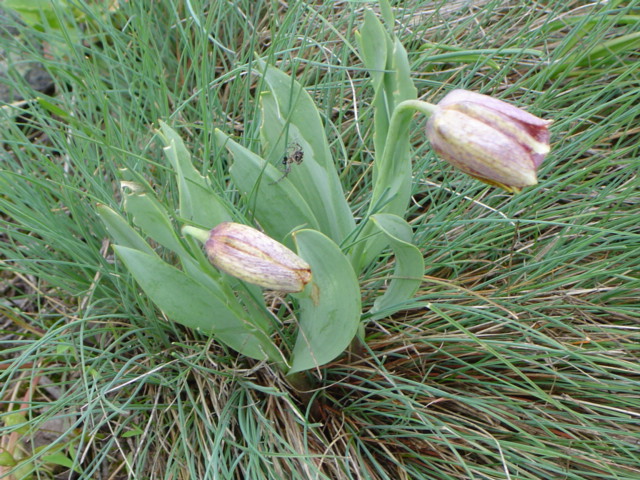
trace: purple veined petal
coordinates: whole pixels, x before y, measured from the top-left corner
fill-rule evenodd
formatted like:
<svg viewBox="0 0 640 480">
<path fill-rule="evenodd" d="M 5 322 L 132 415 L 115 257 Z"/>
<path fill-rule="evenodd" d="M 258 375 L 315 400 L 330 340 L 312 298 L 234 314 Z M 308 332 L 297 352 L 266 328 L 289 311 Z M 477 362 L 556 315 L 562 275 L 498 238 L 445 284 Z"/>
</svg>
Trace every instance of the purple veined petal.
<svg viewBox="0 0 640 480">
<path fill-rule="evenodd" d="M 528 125 L 539 127 L 545 127 L 551 124 L 552 121 L 542 119 L 513 105 L 502 100 L 497 99 L 490 96 L 461 89 L 457 89 L 448 93 L 438 104 L 443 107 L 457 103 L 467 102 L 474 103 L 499 112 L 513 119 Z"/>
<path fill-rule="evenodd" d="M 212 229 L 205 245 L 205 249 L 210 262 L 219 269 L 237 278 L 269 289 L 292 293 L 302 291 L 312 278 L 310 266 L 293 252 L 283 245 L 259 231 L 249 226 L 230 222 L 223 222 Z"/>
<path fill-rule="evenodd" d="M 462 171 L 484 182 L 501 187 L 509 191 L 520 191 L 523 187 L 537 184 L 537 169 L 541 164 L 549 150 L 549 142 L 550 136 L 548 127 L 551 122 L 537 117 L 506 102 L 473 92 L 458 89 L 450 92 L 438 103 L 437 108 L 427 123 L 427 135 L 437 154 Z"/>
<path fill-rule="evenodd" d="M 469 117 L 455 110 L 444 109 L 440 114 L 434 115 L 429 119 L 427 128 L 428 136 L 435 151 L 444 159 L 462 171 L 489 184 L 511 187 L 517 190 L 537 183 L 535 166 L 529 152 L 508 136 L 480 121 Z"/>
</svg>

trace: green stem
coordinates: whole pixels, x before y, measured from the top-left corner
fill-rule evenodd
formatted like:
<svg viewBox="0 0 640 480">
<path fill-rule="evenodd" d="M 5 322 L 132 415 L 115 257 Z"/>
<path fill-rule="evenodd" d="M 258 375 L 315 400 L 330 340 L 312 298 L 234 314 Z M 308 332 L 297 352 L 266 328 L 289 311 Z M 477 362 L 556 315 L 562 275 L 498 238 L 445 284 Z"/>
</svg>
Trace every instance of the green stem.
<svg viewBox="0 0 640 480">
<path fill-rule="evenodd" d="M 317 388 L 317 382 L 313 381 L 307 371 L 304 371 L 291 374 L 285 376 L 285 378 L 290 387 L 295 391 L 297 396 L 304 405 L 308 407 L 313 398 L 315 389 Z"/>
<path fill-rule="evenodd" d="M 184 226 L 181 230 L 182 235 L 189 235 L 195 238 L 199 241 L 204 244 L 206 243 L 209 237 L 209 231 L 204 230 L 196 227 L 190 226 Z"/>
<path fill-rule="evenodd" d="M 385 145 L 380 157 L 375 159 L 373 177 L 373 189 L 367 215 L 356 229 L 354 237 L 349 240 L 356 244 L 351 257 L 357 272 L 367 265 L 371 259 L 377 255 L 380 247 L 380 241 L 374 239 L 364 240 L 374 233 L 368 221 L 370 216 L 377 213 L 390 213 L 403 217 L 409 200 L 411 176 L 411 160 L 408 156 L 408 138 L 409 126 L 415 112 L 419 112 L 429 117 L 435 112 L 438 106 L 423 101 L 412 99 L 403 101 L 397 104 L 391 116 L 387 132 Z"/>
<path fill-rule="evenodd" d="M 381 177 L 384 179 L 396 178 L 400 175 L 410 177 L 411 171 L 410 165 L 406 165 L 405 158 L 397 158 L 398 146 L 399 142 L 408 142 L 408 131 L 409 125 L 413 116 L 416 111 L 424 114 L 429 118 L 435 111 L 438 106 L 419 100 L 411 99 L 399 103 L 394 110 L 392 114 L 387 134 L 384 150 L 380 159 L 376 159 L 374 166 L 374 187 L 370 205 L 374 206 L 378 201 L 388 185 L 387 182 L 380 182 L 376 180 Z M 372 212 L 370 207 L 370 214 L 377 212 Z M 411 159 L 406 159 L 409 163 Z M 394 194 L 398 192 L 391 192 Z"/>
<path fill-rule="evenodd" d="M 405 110 L 414 110 L 422 113 L 429 117 L 435 112 L 438 107 L 433 104 L 419 100 L 411 99 L 400 102 L 396 107 L 393 114 L 392 119 L 393 123 L 393 117 L 397 112 Z"/>
</svg>

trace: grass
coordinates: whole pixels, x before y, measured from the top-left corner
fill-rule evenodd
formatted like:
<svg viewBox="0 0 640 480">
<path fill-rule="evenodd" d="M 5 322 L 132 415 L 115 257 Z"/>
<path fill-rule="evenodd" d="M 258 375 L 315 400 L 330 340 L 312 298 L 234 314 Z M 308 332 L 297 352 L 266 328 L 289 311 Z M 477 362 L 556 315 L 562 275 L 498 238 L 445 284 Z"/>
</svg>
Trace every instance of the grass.
<svg viewBox="0 0 640 480">
<path fill-rule="evenodd" d="M 370 87 L 355 48 L 353 31 L 361 23 L 364 2 L 160 1 L 122 3 L 111 13 L 97 5 L 82 5 L 65 29 L 38 30 L 15 24 L 19 37 L 1 37 L 9 66 L 6 80 L 27 100 L 3 107 L 0 179 L 0 287 L 0 459 L 23 457 L 36 473 L 0 465 L 9 478 L 164 479 L 635 479 L 640 477 L 640 313 L 638 201 L 640 75 L 637 40 L 640 6 L 636 0 L 601 3 L 488 0 L 481 2 L 403 2 L 396 10 L 396 33 L 407 48 L 420 96 L 435 102 L 450 88 L 462 87 L 506 98 L 545 118 L 552 118 L 552 152 L 539 172 L 540 184 L 512 197 L 465 177 L 434 157 L 423 135 L 423 121 L 416 117 L 413 144 L 415 189 L 409 218 L 427 265 L 423 287 L 400 315 L 366 322 L 367 346 L 362 358 L 344 356 L 322 370 L 314 401 L 306 405 L 271 366 L 242 359 L 209 339 L 165 321 L 115 259 L 94 207 L 99 201 L 119 210 L 121 167 L 143 174 L 167 204 L 175 205 L 177 194 L 154 131 L 160 118 L 181 132 L 199 167 L 241 214 L 243 207 L 228 180 L 226 155 L 213 139 L 214 127 L 237 136 L 243 144 L 257 149 L 256 77 L 250 74 L 256 53 L 298 77 L 318 102 L 353 212 L 361 211 L 369 191 L 373 120 Z M 57 83 L 55 95 L 35 94 L 13 71 L 26 62 L 41 62 Z M 383 289 L 394 264 L 384 260 L 361 277 L 364 304 L 370 306 Z"/>
</svg>

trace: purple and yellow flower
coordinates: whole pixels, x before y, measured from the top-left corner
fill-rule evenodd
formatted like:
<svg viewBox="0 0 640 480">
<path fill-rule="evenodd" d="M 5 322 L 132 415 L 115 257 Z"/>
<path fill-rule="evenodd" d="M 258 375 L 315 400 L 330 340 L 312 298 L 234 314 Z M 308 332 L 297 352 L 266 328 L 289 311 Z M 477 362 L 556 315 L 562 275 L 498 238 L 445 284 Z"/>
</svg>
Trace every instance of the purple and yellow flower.
<svg viewBox="0 0 640 480">
<path fill-rule="evenodd" d="M 219 269 L 237 278 L 268 289 L 291 293 L 301 292 L 312 279 L 312 275 L 310 267 L 306 262 L 285 246 L 252 227 L 246 225 L 230 222 L 223 222 L 211 230 L 205 245 L 205 249 L 210 262 Z"/>
<path fill-rule="evenodd" d="M 524 187 L 537 184 L 537 170 L 550 149 L 549 144 L 550 135 L 548 127 L 552 122 L 537 117 L 506 102 L 484 95 L 459 89 L 450 92 L 438 104 L 427 124 L 427 136 L 437 154 L 457 168 L 475 178 L 491 185 L 497 186 L 511 192 L 518 192 Z"/>
</svg>

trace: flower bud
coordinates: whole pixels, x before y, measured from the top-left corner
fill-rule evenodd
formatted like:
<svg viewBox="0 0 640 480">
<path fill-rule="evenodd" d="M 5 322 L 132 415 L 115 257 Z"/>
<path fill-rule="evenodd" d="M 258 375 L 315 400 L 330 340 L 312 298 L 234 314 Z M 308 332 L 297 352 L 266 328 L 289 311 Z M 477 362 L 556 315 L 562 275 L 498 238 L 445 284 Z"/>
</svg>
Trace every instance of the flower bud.
<svg viewBox="0 0 640 480">
<path fill-rule="evenodd" d="M 444 159 L 462 171 L 479 180 L 512 192 L 519 192 L 523 187 L 537 184 L 537 170 L 549 150 L 549 135 L 548 126 L 551 121 L 541 119 L 505 102 L 485 95 L 458 89 L 450 92 L 438 104 L 436 109 L 428 121 L 426 132 L 434 150 Z"/>
<path fill-rule="evenodd" d="M 288 248 L 252 227 L 232 222 L 223 222 L 210 231 L 209 237 L 205 245 L 206 252 L 211 263 L 222 271 L 247 282 L 269 289 L 292 293 L 302 291 L 311 280 L 312 276 L 310 266 Z"/>
</svg>

